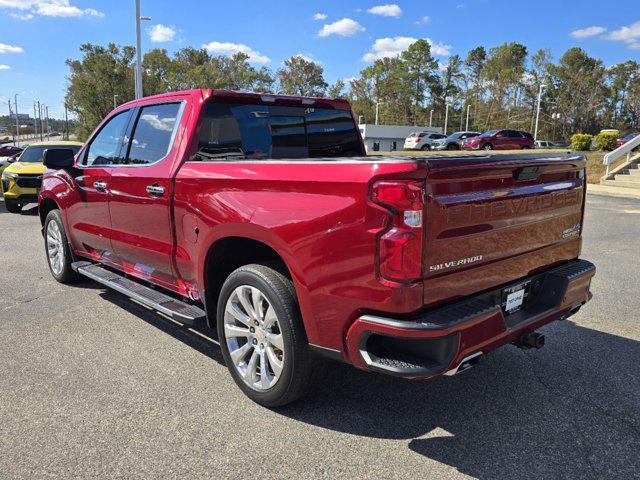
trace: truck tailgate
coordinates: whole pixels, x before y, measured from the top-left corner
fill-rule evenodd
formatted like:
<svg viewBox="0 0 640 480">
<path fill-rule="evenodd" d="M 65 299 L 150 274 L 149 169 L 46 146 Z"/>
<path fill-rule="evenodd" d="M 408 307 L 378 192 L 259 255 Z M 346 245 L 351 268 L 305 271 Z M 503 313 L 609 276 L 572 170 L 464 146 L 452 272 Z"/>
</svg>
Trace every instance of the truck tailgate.
<svg viewBox="0 0 640 480">
<path fill-rule="evenodd" d="M 439 303 L 474 293 L 512 281 L 556 264 L 575 258 L 579 255 L 585 188 L 585 160 L 583 156 L 544 157 L 527 155 L 505 156 L 494 155 L 461 157 L 429 160 L 429 171 L 426 188 L 424 275 L 424 304 Z"/>
</svg>

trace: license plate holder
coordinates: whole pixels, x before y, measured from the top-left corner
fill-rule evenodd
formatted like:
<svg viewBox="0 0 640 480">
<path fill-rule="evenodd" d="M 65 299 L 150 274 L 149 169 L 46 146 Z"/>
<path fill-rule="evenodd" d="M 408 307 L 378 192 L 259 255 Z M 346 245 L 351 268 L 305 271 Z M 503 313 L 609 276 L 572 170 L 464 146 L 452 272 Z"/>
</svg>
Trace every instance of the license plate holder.
<svg viewBox="0 0 640 480">
<path fill-rule="evenodd" d="M 527 281 L 503 289 L 502 294 L 501 305 L 503 310 L 506 315 L 510 315 L 522 310 L 526 303 L 530 294 L 531 286 L 531 281 Z"/>
</svg>

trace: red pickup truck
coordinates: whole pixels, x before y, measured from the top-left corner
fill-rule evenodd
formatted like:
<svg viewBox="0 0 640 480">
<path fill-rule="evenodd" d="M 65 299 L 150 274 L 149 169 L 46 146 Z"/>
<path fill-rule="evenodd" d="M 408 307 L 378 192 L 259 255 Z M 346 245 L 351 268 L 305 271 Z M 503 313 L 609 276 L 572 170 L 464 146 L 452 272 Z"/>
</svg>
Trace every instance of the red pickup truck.
<svg viewBox="0 0 640 480">
<path fill-rule="evenodd" d="M 225 361 L 236 383 L 250 398 L 266 406 L 280 406 L 301 397 L 314 379 L 314 364 L 322 356 L 348 362 L 360 368 L 417 380 L 463 371 L 496 348 L 512 342 L 524 348 L 541 347 L 545 338 L 536 330 L 547 323 L 568 318 L 590 299 L 590 282 L 596 267 L 580 257 L 585 191 L 585 159 L 582 155 L 476 155 L 400 157 L 367 157 L 349 104 L 342 100 L 198 90 L 149 97 L 120 106 L 103 121 L 78 154 L 58 149 L 46 152 L 39 211 L 51 275 L 63 283 L 87 276 L 183 323 L 201 325 L 217 333 Z"/>
</svg>

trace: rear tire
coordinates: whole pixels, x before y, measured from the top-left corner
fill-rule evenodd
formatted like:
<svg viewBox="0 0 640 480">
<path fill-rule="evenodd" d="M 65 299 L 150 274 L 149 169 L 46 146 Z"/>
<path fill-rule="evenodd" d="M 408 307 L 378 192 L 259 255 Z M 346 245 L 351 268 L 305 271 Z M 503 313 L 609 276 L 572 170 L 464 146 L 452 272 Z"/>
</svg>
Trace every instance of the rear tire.
<svg viewBox="0 0 640 480">
<path fill-rule="evenodd" d="M 431 150 L 431 146 L 429 144 L 425 144 L 427 145 L 422 146 L 421 151 L 429 151 Z"/>
<path fill-rule="evenodd" d="M 488 143 L 489 144 L 485 144 L 482 148 L 484 150 L 488 150 L 486 151 L 493 150 L 493 146 L 492 145 Z"/>
<path fill-rule="evenodd" d="M 448 144 L 447 146 L 447 150 L 451 151 L 458 150 L 458 149 L 457 145 L 453 144 Z"/>
<path fill-rule="evenodd" d="M 5 198 L 4 203 L 5 201 L 5 206 L 8 212 L 11 213 L 20 213 L 22 208 L 21 204 L 14 200 L 9 199 Z"/>
<path fill-rule="evenodd" d="M 527 150 L 531 149 L 531 147 L 525 146 L 524 147 L 523 145 L 522 150 Z"/>
<path fill-rule="evenodd" d="M 51 210 L 45 219 L 44 228 L 45 251 L 50 271 L 55 280 L 64 284 L 73 283 L 79 279 L 79 276 L 71 267 L 73 259 L 62 220 L 59 210 Z"/>
<path fill-rule="evenodd" d="M 302 322 L 292 280 L 266 265 L 251 264 L 239 268 L 232 272 L 222 286 L 217 307 L 217 330 L 223 357 L 232 377 L 240 389 L 253 401 L 266 407 L 276 407 L 286 405 L 304 396 L 310 387 L 314 360 Z"/>
</svg>

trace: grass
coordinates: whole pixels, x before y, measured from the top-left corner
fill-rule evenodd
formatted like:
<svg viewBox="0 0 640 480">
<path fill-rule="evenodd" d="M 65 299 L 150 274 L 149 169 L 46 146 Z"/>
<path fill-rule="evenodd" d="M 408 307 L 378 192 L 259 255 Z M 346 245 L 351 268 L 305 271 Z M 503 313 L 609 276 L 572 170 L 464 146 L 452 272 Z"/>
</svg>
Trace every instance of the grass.
<svg viewBox="0 0 640 480">
<path fill-rule="evenodd" d="M 587 158 L 587 179 L 588 183 L 599 183 L 606 170 L 606 166 L 602 163 L 604 155 L 609 152 L 596 151 L 591 152 L 573 152 L 585 154 Z M 402 156 L 415 155 L 458 155 L 462 153 L 467 154 L 484 154 L 487 152 L 472 152 L 450 151 L 397 151 L 395 152 L 372 152 L 368 155 L 398 155 Z M 491 152 L 497 154 L 514 154 L 512 153 L 525 154 L 558 153 L 564 153 L 568 150 L 554 149 L 548 149 L 544 150 L 523 150 L 503 151 Z M 622 158 L 611 166 L 611 169 L 623 163 L 626 159 Z"/>
</svg>

